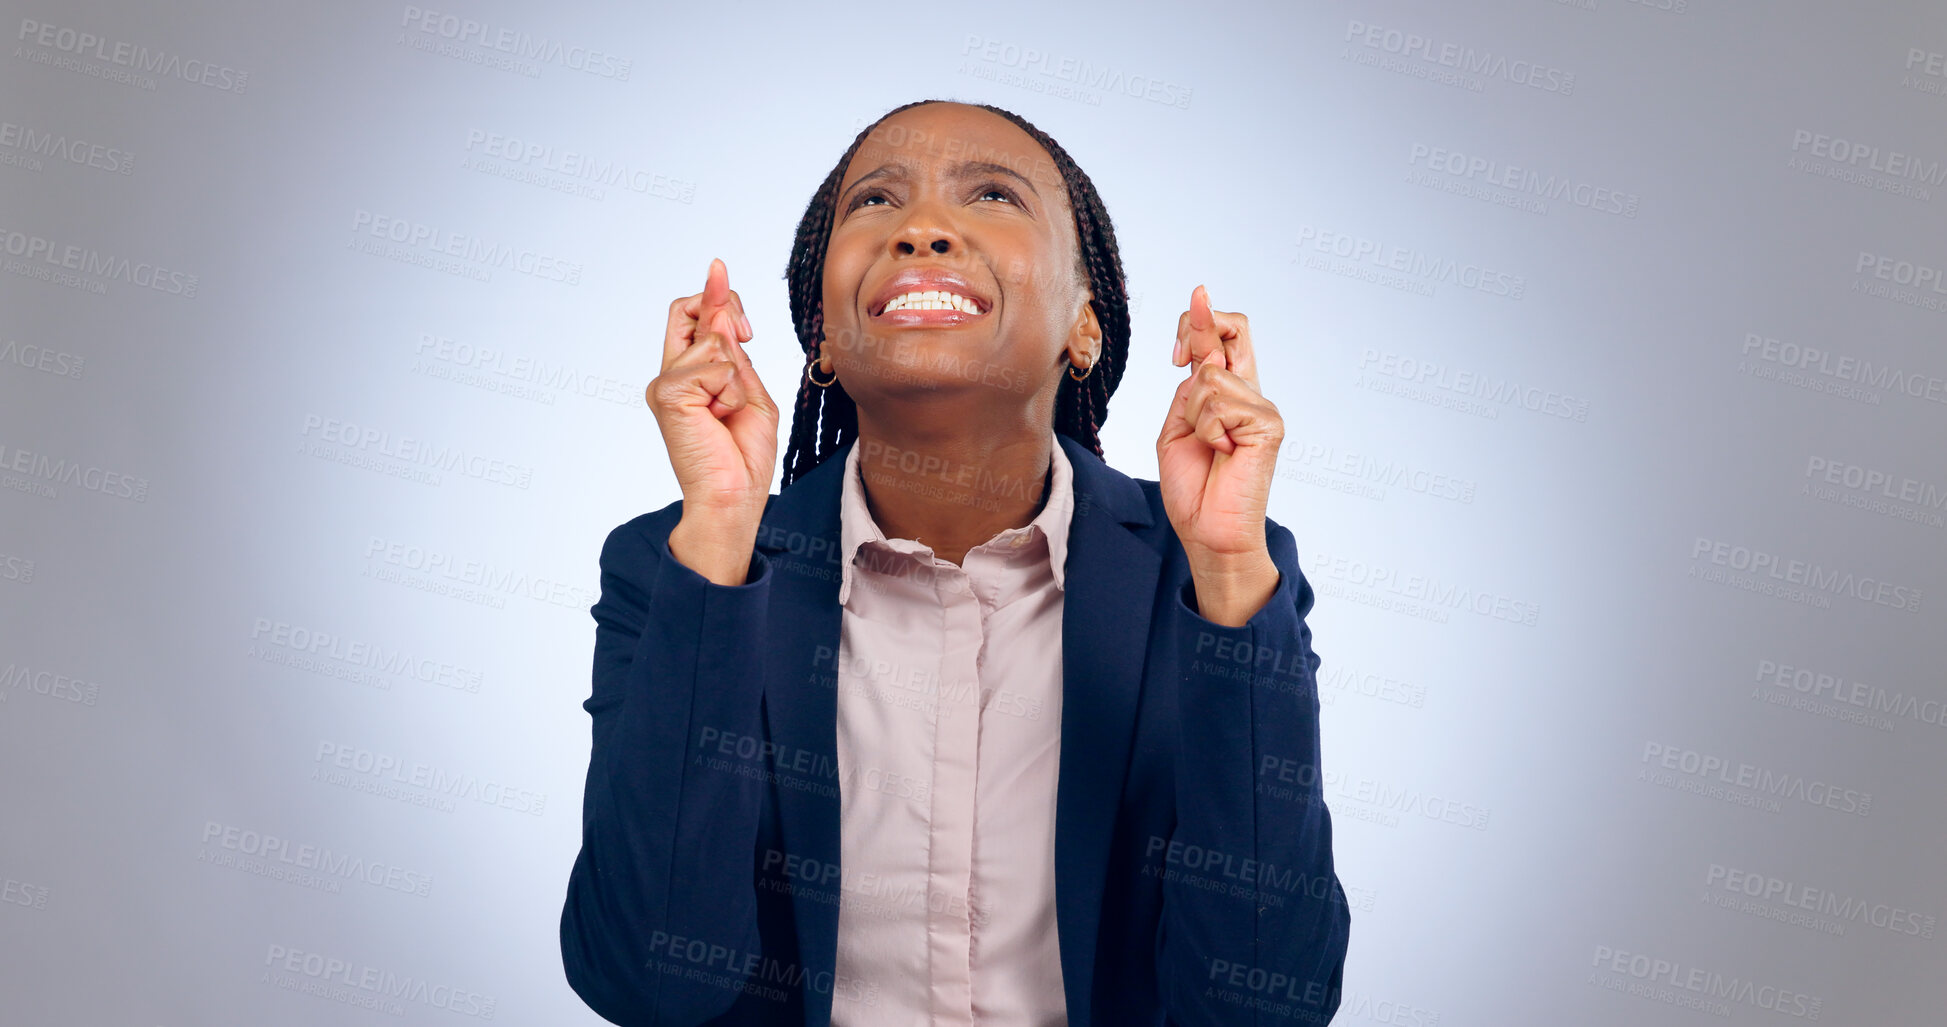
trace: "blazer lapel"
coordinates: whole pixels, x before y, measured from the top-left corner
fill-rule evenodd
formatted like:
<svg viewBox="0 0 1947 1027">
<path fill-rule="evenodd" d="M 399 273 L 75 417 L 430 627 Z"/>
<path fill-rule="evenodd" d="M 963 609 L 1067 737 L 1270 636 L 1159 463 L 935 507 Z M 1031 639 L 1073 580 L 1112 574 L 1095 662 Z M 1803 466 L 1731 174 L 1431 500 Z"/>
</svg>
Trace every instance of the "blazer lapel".
<svg viewBox="0 0 1947 1027">
<path fill-rule="evenodd" d="M 772 644 L 764 701 L 770 739 L 783 752 L 810 752 L 812 766 L 831 770 L 817 779 L 832 786 L 830 796 L 802 788 L 777 788 L 783 848 L 787 853 L 837 865 L 841 856 L 836 739 L 836 675 L 841 634 L 840 579 L 840 500 L 843 470 L 851 441 L 847 443 L 768 502 L 755 545 L 772 563 L 773 580 L 768 629 Z M 792 902 L 801 969 L 807 983 L 836 966 L 837 906 L 807 894 L 811 889 L 794 889 Z M 832 989 L 806 987 L 804 992 L 806 1023 L 815 1027 L 830 1024 Z"/>
<path fill-rule="evenodd" d="M 1056 435 L 1073 465 L 1076 500 L 1065 567 L 1062 638 L 1063 682 L 1055 852 L 1057 924 L 1069 1025 L 1089 1027 L 1097 934 L 1113 829 L 1126 775 L 1162 555 L 1131 528 L 1153 526 L 1154 518 L 1139 485 L 1072 439 Z"/>
</svg>

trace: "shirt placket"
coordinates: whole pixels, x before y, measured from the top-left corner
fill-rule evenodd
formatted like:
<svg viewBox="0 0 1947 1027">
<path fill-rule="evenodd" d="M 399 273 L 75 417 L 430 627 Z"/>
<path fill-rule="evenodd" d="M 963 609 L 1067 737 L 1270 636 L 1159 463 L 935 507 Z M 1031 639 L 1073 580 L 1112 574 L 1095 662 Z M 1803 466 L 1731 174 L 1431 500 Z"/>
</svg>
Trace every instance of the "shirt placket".
<svg viewBox="0 0 1947 1027">
<path fill-rule="evenodd" d="M 942 609 L 943 637 L 936 688 L 935 738 L 932 797 L 933 809 L 926 915 L 933 1014 L 931 1022 L 937 1025 L 972 1025 L 971 954 L 971 922 L 965 914 L 971 883 L 979 725 L 977 663 L 984 635 L 980 605 L 962 568 L 940 560 L 935 586 Z"/>
</svg>

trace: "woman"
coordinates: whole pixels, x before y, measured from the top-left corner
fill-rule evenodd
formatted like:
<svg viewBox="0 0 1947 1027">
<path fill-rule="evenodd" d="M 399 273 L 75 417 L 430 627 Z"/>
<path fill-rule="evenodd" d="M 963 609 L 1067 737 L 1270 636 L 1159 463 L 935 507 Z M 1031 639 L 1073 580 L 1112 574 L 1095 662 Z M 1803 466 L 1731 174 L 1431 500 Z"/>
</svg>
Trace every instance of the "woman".
<svg viewBox="0 0 1947 1027">
<path fill-rule="evenodd" d="M 560 935 L 568 982 L 597 1013 L 622 1024 L 1159 1024 L 1326 1023 L 1337 1008 L 1350 917 L 1332 865 L 1330 821 L 1319 782 L 1316 665 L 1304 619 L 1313 602 L 1290 532 L 1264 515 L 1283 421 L 1259 388 L 1246 318 L 1211 308 L 1201 286 L 1180 320 L 1173 363 L 1186 368 L 1157 438 L 1160 482 L 1134 480 L 1106 466 L 1096 434 L 1129 352 L 1126 293 L 1111 223 L 1090 182 L 1057 143 L 1017 116 L 994 107 L 927 100 L 895 109 L 858 136 L 807 206 L 787 273 L 798 338 L 807 353 L 779 495 L 770 493 L 780 415 L 742 347 L 754 331 L 717 260 L 702 292 L 671 303 L 660 373 L 646 389 L 684 498 L 614 529 L 602 550 L 583 845 L 569 882 Z"/>
</svg>

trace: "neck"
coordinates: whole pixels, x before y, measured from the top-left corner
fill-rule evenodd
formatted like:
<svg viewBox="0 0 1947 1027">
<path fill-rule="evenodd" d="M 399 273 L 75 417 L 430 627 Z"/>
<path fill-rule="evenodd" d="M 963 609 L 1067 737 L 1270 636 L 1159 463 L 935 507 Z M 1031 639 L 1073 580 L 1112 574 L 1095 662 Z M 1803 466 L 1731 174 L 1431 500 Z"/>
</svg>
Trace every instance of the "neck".
<svg viewBox="0 0 1947 1027">
<path fill-rule="evenodd" d="M 889 538 L 909 538 L 929 545 L 938 557 L 959 565 L 967 552 L 1005 529 L 1027 526 L 1044 507 L 1052 477 L 1052 447 L 1057 445 L 1050 425 L 1022 424 L 1010 430 L 915 432 L 908 424 L 888 433 L 861 409 L 857 445 L 867 506 L 880 530 Z"/>
</svg>

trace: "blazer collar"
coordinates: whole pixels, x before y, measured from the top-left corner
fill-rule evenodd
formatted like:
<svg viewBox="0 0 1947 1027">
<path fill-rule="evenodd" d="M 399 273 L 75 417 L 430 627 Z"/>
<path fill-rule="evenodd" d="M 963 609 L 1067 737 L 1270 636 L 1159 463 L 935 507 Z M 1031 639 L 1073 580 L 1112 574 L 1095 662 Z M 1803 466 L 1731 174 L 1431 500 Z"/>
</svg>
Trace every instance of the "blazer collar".
<svg viewBox="0 0 1947 1027">
<path fill-rule="evenodd" d="M 857 573 L 853 555 L 859 547 L 872 542 L 903 553 L 930 548 L 913 540 L 888 540 L 870 512 L 859 468 L 862 452 L 856 445 L 850 445 L 841 481 L 839 562 L 842 577 L 838 600 L 842 606 L 847 602 Z M 1012 533 L 1038 532 L 1046 541 L 1045 559 L 1051 567 L 1055 588 L 1065 589 L 1066 553 L 1075 495 L 1071 462 L 1062 446 L 1056 445 L 1051 448 L 1050 466 L 1044 473 L 1048 493 L 1040 509 L 1026 526 L 1001 532 L 996 537 L 1005 537 Z"/>
</svg>

